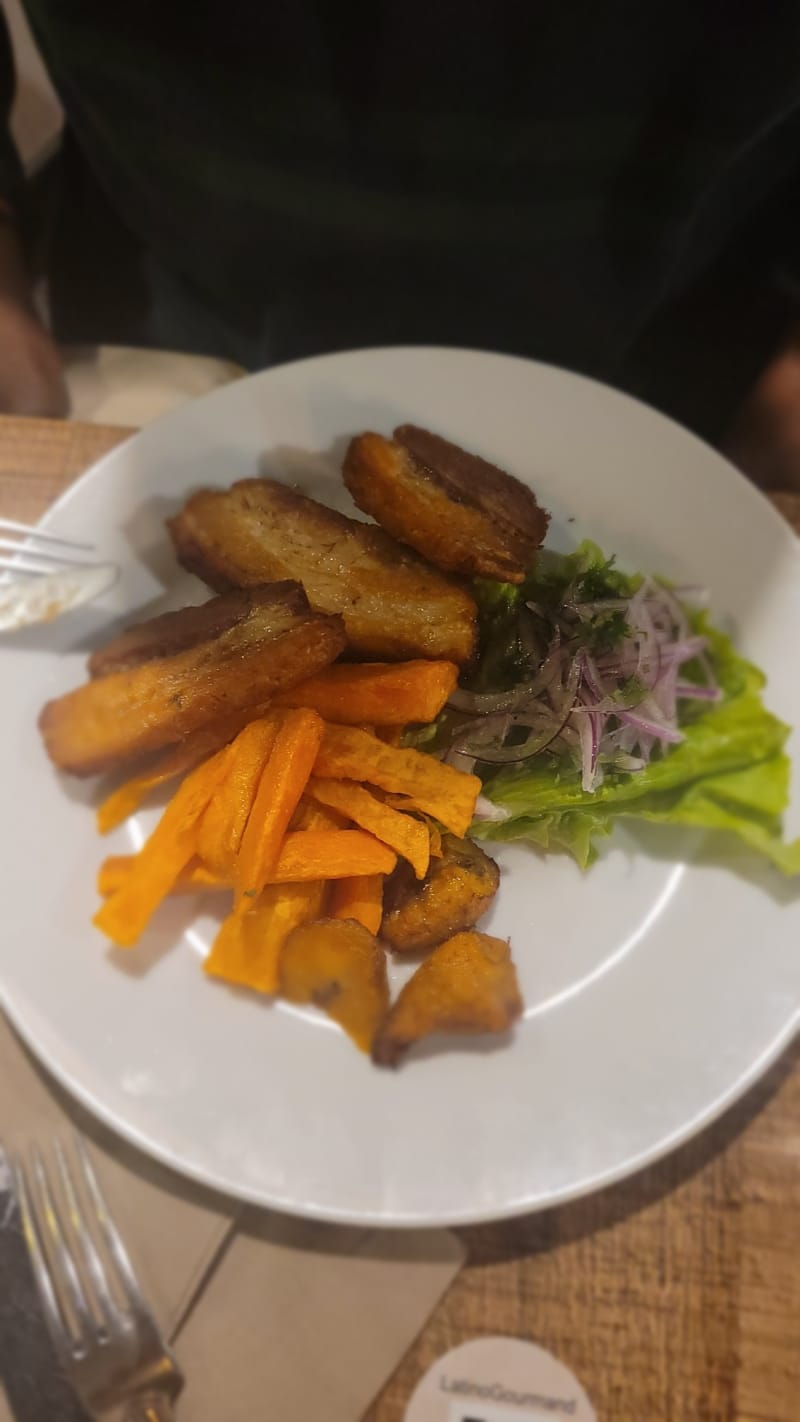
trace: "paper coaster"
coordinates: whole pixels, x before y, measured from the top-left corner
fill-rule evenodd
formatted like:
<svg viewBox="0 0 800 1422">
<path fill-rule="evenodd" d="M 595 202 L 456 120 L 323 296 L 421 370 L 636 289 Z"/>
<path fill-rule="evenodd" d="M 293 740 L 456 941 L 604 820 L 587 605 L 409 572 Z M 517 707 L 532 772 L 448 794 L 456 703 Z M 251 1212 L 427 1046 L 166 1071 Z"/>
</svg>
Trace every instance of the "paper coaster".
<svg viewBox="0 0 800 1422">
<path fill-rule="evenodd" d="M 572 1373 L 550 1353 L 534 1344 L 507 1337 L 489 1337 L 468 1342 L 447 1353 L 432 1366 L 417 1386 L 406 1412 L 406 1422 L 563 1422 L 596 1422 L 596 1415 L 585 1392 Z"/>
</svg>

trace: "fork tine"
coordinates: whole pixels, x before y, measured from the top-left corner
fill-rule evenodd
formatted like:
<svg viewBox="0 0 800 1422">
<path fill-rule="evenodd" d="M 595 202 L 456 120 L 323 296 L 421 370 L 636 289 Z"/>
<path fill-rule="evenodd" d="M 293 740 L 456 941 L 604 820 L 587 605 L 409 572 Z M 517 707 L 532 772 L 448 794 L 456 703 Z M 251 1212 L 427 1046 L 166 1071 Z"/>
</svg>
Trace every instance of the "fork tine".
<svg viewBox="0 0 800 1422">
<path fill-rule="evenodd" d="M 3 537 L 0 532 L 0 549 L 22 556 L 28 554 L 37 559 L 53 562 L 72 561 L 66 557 L 60 548 L 34 548 L 13 538 Z M 72 552 L 76 545 L 67 545 Z"/>
<path fill-rule="evenodd" d="M 65 567 L 78 567 L 86 565 L 86 559 L 82 557 L 69 557 L 64 554 L 41 550 L 20 547 L 17 553 L 0 553 L 0 565 L 13 570 L 29 566 L 30 570 L 42 573 Z M 4 540 L 0 540 L 1 547 Z"/>
<path fill-rule="evenodd" d="M 34 569 L 23 563 L 19 560 L 0 555 L 0 571 L 4 572 L 11 572 L 28 576 L 43 576 L 43 570 L 39 568 Z"/>
<path fill-rule="evenodd" d="M 157 1330 L 154 1318 L 146 1302 L 136 1274 L 124 1243 L 115 1225 L 95 1172 L 85 1142 L 79 1137 L 75 1137 L 75 1145 L 85 1185 L 95 1212 L 107 1249 L 116 1269 L 119 1280 L 126 1294 L 131 1309 L 138 1315 L 139 1321 L 145 1320 L 152 1329 Z"/>
<path fill-rule="evenodd" d="M 15 1158 L 13 1164 L 16 1195 L 25 1239 L 45 1319 L 58 1355 L 63 1362 L 71 1355 L 72 1333 L 53 1285 L 42 1236 L 32 1202 L 25 1170 L 21 1162 Z"/>
<path fill-rule="evenodd" d="M 172 1418 L 171 1404 L 183 1388 L 184 1379 L 145 1302 L 129 1258 L 111 1218 L 83 1141 L 77 1136 L 73 1146 L 55 1141 L 44 1153 L 32 1149 L 26 1174 L 25 1164 L 13 1162 L 19 1207 L 42 1307 L 61 1367 L 90 1415 L 104 1417 L 128 1404 L 125 1417 Z M 107 1308 L 112 1317 L 108 1329 L 98 1320 Z"/>
<path fill-rule="evenodd" d="M 85 551 L 92 551 L 94 545 L 64 538 L 35 528 L 14 520 L 0 517 L 0 531 L 15 533 L 29 538 L 36 539 L 46 542 L 56 543 Z"/>
<path fill-rule="evenodd" d="M 33 1171 L 34 1177 L 33 1202 L 40 1230 L 49 1244 L 49 1253 L 54 1272 L 61 1283 L 67 1304 L 75 1319 L 75 1340 L 78 1350 L 85 1351 L 90 1345 L 96 1329 L 82 1281 L 67 1239 L 60 1207 L 52 1189 L 43 1157 L 37 1147 L 33 1153 Z M 46 1242 L 45 1257 L 48 1251 Z"/>
<path fill-rule="evenodd" d="M 64 570 L 64 564 L 60 561 L 45 565 L 29 557 L 0 554 L 0 569 L 17 574 L 36 576 L 43 576 L 47 574 Z"/>
<path fill-rule="evenodd" d="M 72 1238 L 82 1256 L 84 1267 L 93 1288 L 94 1295 L 106 1327 L 107 1334 L 113 1331 L 117 1314 L 116 1304 L 108 1282 L 107 1272 L 96 1247 L 88 1220 L 77 1190 L 72 1169 L 61 1141 L 53 1142 L 57 1168 L 70 1222 Z"/>
</svg>

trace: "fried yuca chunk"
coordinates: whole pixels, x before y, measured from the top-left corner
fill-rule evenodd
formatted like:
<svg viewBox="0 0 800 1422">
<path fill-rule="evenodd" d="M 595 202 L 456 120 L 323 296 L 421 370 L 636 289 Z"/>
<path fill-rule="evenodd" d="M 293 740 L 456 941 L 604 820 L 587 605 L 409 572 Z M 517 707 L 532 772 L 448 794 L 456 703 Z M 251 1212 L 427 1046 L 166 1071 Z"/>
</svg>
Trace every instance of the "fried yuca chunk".
<svg viewBox="0 0 800 1422">
<path fill-rule="evenodd" d="M 225 607 L 216 609 L 216 634 L 120 671 L 111 671 L 45 705 L 38 721 L 49 756 L 56 766 L 79 776 L 112 769 L 126 760 L 173 744 L 208 725 L 218 723 L 250 707 L 260 709 L 271 696 L 329 665 L 344 649 L 345 635 L 341 619 L 311 611 L 301 585 L 284 583 L 230 594 L 215 601 Z"/>
<path fill-rule="evenodd" d="M 468 576 L 482 576 L 520 584 L 546 534 L 549 518 L 530 489 L 504 471 L 432 433 L 409 424 L 396 428 L 392 441 L 370 431 L 352 439 L 343 464 L 343 479 L 358 507 L 370 515 L 395 538 L 407 544 L 443 570 Z"/>
<path fill-rule="evenodd" d="M 193 495 L 168 526 L 180 563 L 218 591 L 288 577 L 299 578 L 314 609 L 343 615 L 349 647 L 360 657 L 396 660 L 419 657 L 465 663 L 475 650 L 476 606 L 468 590 L 431 567 L 377 527 L 348 518 L 276 482 L 265 479 L 243 480 L 227 490 L 205 490 Z"/>
<path fill-rule="evenodd" d="M 440 944 L 420 966 L 402 990 L 382 1026 L 373 1046 L 373 1060 L 379 1065 L 394 1065 L 411 1045 L 434 1033 L 500 1033 L 506 1031 L 521 1014 L 523 1005 L 508 942 L 479 933 L 460 933 Z"/>
<path fill-rule="evenodd" d="M 445 833 L 442 837 L 442 856 L 431 859 L 429 871 L 422 883 L 416 880 L 406 864 L 400 864 L 386 884 L 381 932 L 384 939 L 395 951 L 420 951 L 430 948 L 452 934 L 472 927 L 488 909 L 498 889 L 500 876 L 496 863 L 474 842 Z"/>
<path fill-rule="evenodd" d="M 377 939 L 359 922 L 353 919 L 322 919 L 295 929 L 284 944 L 279 964 L 279 991 L 287 1000 L 300 1004 L 313 1003 L 338 1022 L 362 1051 L 370 1051 L 377 1031 L 387 1012 L 389 1000 L 385 953 Z"/>
</svg>

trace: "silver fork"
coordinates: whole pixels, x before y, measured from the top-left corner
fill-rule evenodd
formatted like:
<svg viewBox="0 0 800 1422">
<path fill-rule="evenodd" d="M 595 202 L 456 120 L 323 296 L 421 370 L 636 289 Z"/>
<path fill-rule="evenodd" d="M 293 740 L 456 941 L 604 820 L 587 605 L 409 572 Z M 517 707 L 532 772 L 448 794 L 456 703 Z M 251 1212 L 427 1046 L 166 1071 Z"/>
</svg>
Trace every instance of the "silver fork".
<svg viewBox="0 0 800 1422">
<path fill-rule="evenodd" d="M 92 546 L 35 529 L 11 519 L 0 518 L 0 631 L 14 629 L 35 622 L 49 620 L 100 595 L 116 582 L 119 570 L 116 564 L 89 561 L 85 555 L 95 552 Z"/>
<path fill-rule="evenodd" d="M 51 1163 L 39 1149 L 33 1149 L 29 1167 L 15 1160 L 15 1183 L 22 1224 L 44 1315 L 61 1367 L 85 1408 L 97 1419 L 122 1411 L 128 1422 L 171 1422 L 174 1402 L 183 1386 L 183 1376 L 162 1338 L 142 1291 L 122 1240 L 108 1210 L 84 1143 L 76 1138 L 72 1163 L 60 1142 L 53 1143 Z"/>
</svg>

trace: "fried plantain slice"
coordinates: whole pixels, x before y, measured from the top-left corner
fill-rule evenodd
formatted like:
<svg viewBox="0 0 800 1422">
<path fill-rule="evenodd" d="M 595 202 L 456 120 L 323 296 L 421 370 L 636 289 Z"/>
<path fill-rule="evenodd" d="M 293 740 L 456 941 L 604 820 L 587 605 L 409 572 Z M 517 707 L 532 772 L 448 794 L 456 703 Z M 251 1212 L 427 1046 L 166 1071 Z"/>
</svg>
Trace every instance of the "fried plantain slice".
<svg viewBox="0 0 800 1422">
<path fill-rule="evenodd" d="M 358 507 L 376 519 L 383 529 L 445 571 L 468 576 L 481 576 L 517 583 L 522 581 L 547 531 L 549 517 L 526 486 L 502 470 L 434 434 L 412 425 L 397 427 L 392 441 L 370 431 L 352 439 L 343 464 L 343 479 Z"/>
<path fill-rule="evenodd" d="M 145 662 L 175 654 L 219 637 L 238 623 L 247 615 L 252 605 L 252 593 L 247 590 L 233 590 L 223 597 L 214 597 L 201 604 L 181 608 L 130 626 L 92 654 L 88 663 L 89 676 L 94 678 L 134 668 Z M 270 597 L 277 607 L 283 599 L 287 607 L 296 602 L 297 581 L 270 583 Z"/>
<path fill-rule="evenodd" d="M 300 584 L 281 584 L 233 594 L 233 618 L 220 634 L 120 671 L 109 672 L 45 705 L 38 721 L 50 759 L 60 768 L 80 776 L 108 770 L 130 759 L 172 744 L 201 729 L 251 708 L 260 708 L 274 695 L 329 665 L 345 647 L 342 619 L 311 611 Z"/>
<path fill-rule="evenodd" d="M 387 943 L 398 952 L 426 950 L 452 934 L 472 927 L 488 909 L 498 889 L 500 876 L 496 863 L 474 842 L 445 833 L 442 837 L 442 854 L 440 858 L 432 858 L 428 874 L 420 884 L 404 863 L 399 865 L 386 884 L 381 934 Z"/>
<path fill-rule="evenodd" d="M 360 657 L 397 660 L 419 657 L 465 663 L 475 650 L 475 602 L 467 590 L 431 567 L 376 526 L 352 520 L 279 483 L 265 479 L 243 480 L 227 490 L 205 490 L 193 495 L 168 526 L 180 563 L 219 591 L 291 576 L 301 580 L 313 608 L 343 615 L 349 646 Z"/>
<path fill-rule="evenodd" d="M 377 1064 L 394 1066 L 411 1045 L 434 1033 L 500 1033 L 506 1031 L 521 1014 L 523 1006 L 508 942 L 479 933 L 460 933 L 440 944 L 420 966 L 402 990 L 378 1033 L 373 1048 L 373 1059 Z"/>
<path fill-rule="evenodd" d="M 280 993 L 291 1002 L 302 1004 L 313 1003 L 338 1022 L 362 1051 L 370 1051 L 377 1030 L 386 1015 L 389 999 L 385 953 L 377 939 L 359 922 L 353 919 L 323 919 L 298 928 L 288 938 L 282 950 L 279 969 Z"/>
</svg>

